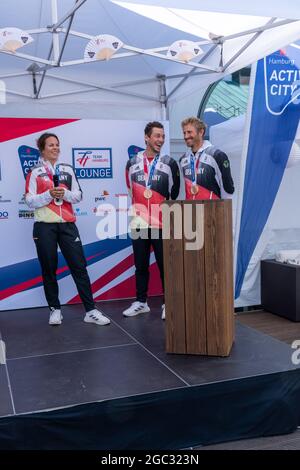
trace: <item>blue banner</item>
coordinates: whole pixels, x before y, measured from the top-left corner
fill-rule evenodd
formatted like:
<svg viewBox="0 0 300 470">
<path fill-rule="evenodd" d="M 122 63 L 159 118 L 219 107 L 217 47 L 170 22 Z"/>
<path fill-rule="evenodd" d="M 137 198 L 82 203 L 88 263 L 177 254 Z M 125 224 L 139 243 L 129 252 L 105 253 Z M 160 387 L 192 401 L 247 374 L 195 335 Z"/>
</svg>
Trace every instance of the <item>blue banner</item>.
<svg viewBox="0 0 300 470">
<path fill-rule="evenodd" d="M 299 123 L 300 115 L 300 48 L 296 43 L 261 60 L 257 64 L 249 138 L 244 185 L 243 199 L 237 255 L 236 283 L 235 298 L 239 297 L 247 268 L 252 255 L 266 223 L 278 191 Z"/>
<path fill-rule="evenodd" d="M 39 150 L 32 147 L 25 145 L 23 145 L 18 148 L 19 159 L 22 167 L 22 170 L 25 178 L 30 170 L 38 163 L 40 156 Z"/>
<path fill-rule="evenodd" d="M 145 150 L 145 148 L 142 148 L 136 145 L 130 145 L 128 148 L 128 153 L 129 159 L 134 157 L 141 151 Z"/>
</svg>

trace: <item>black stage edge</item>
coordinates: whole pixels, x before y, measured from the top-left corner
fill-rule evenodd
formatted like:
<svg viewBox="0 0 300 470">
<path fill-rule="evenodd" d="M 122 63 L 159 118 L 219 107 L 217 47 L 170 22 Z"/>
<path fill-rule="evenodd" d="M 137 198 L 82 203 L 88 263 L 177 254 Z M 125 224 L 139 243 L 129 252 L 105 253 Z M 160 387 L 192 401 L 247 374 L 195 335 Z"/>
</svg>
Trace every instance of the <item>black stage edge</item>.
<svg viewBox="0 0 300 470">
<path fill-rule="evenodd" d="M 288 433 L 294 431 L 299 423 L 300 369 L 292 364 L 291 357 L 294 351 L 287 345 L 237 322 L 236 340 L 229 358 L 218 358 L 198 356 L 167 355 L 164 350 L 164 323 L 160 318 L 160 298 L 150 299 L 151 313 L 125 319 L 120 312 L 129 304 L 124 301 L 103 303 L 101 307 L 113 322 L 105 328 L 83 323 L 82 305 L 64 306 L 64 320 L 60 327 L 51 327 L 47 324 L 48 312 L 46 308 L 0 312 L 0 328 L 7 352 L 7 363 L 0 366 L 0 449 L 14 450 L 18 449 L 149 450 L 180 449 L 232 440 Z"/>
</svg>

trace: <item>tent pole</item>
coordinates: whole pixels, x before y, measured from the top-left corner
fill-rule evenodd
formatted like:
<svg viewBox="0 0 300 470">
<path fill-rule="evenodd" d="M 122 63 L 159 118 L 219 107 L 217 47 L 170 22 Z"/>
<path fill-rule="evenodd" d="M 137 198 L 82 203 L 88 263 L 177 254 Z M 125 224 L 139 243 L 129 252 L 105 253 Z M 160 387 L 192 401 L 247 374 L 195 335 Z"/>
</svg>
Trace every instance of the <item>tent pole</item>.
<svg viewBox="0 0 300 470">
<path fill-rule="evenodd" d="M 73 94 L 77 94 L 89 92 L 97 90 L 100 90 L 131 97 L 153 102 L 158 102 L 160 101 L 156 98 L 145 95 L 134 93 L 127 92 L 115 89 L 112 89 L 108 87 L 96 86 L 92 87 L 94 88 L 84 89 L 86 90 L 78 89 L 70 90 L 65 92 L 48 94 L 46 95 L 40 96 L 40 99 L 50 98 L 54 97 L 65 96 Z"/>
<path fill-rule="evenodd" d="M 263 30 L 255 33 L 253 37 L 249 39 L 239 51 L 231 57 L 231 59 L 227 61 L 225 65 L 223 63 L 223 71 L 225 71 L 234 61 L 234 60 L 242 54 L 264 31 L 265 30 Z M 266 25 L 267 26 L 273 24 L 276 19 L 277 18 L 272 18 L 271 21 L 270 19 Z"/>
<path fill-rule="evenodd" d="M 300 20 L 292 19 L 286 19 L 278 21 L 275 23 L 274 21 L 279 18 L 273 17 L 263 26 L 254 28 L 230 35 L 222 37 L 222 42 L 224 42 L 231 39 L 235 39 L 239 37 L 246 36 L 250 34 L 254 34 L 258 32 L 263 32 L 272 29 L 287 25 L 298 21 Z"/>
<path fill-rule="evenodd" d="M 183 84 L 194 72 L 195 72 L 196 68 L 195 66 L 189 73 L 185 75 L 183 79 L 174 87 L 172 91 L 168 94 L 167 99 L 169 99 Z M 209 57 L 219 44 L 214 44 L 201 58 L 198 62 L 198 64 L 200 64 L 208 57 Z"/>
<path fill-rule="evenodd" d="M 161 118 L 162 120 L 166 120 L 167 118 L 167 104 L 166 85 L 166 76 L 164 75 L 157 75 L 157 79 L 159 80 L 160 92 L 159 100 L 161 104 Z"/>
<path fill-rule="evenodd" d="M 51 6 L 53 26 L 52 27 L 52 44 L 49 52 L 48 59 L 49 60 L 53 50 L 53 57 L 55 65 L 59 66 L 70 30 L 76 10 L 87 0 L 76 0 L 76 4 L 69 13 L 67 13 L 58 23 L 58 17 L 57 0 L 52 0 Z M 61 50 L 60 52 L 59 45 L 59 36 L 58 27 L 71 16 L 70 20 L 69 25 L 67 29 L 65 39 Z M 45 68 L 37 90 L 35 85 L 35 98 L 38 99 L 43 84 L 48 67 Z"/>
<path fill-rule="evenodd" d="M 0 75 L 0 79 L 2 79 L 14 77 L 18 77 L 26 75 L 30 74 L 29 73 L 28 71 L 24 72 L 19 72 L 8 74 Z"/>
<path fill-rule="evenodd" d="M 68 37 L 70 33 L 70 31 L 75 14 L 75 10 L 71 15 L 70 17 L 68 26 L 66 31 L 65 34 L 64 42 L 63 42 L 59 56 L 57 62 L 57 66 L 59 66 L 61 61 L 62 57 L 66 44 Z M 76 0 L 76 2 L 77 4 L 79 0 Z"/>
<path fill-rule="evenodd" d="M 62 80 L 70 83 L 77 84 L 84 86 L 89 87 L 88 89 L 84 90 L 78 90 L 74 91 L 74 90 L 57 94 L 55 93 L 47 96 L 47 97 L 62 96 L 67 94 L 82 93 L 89 91 L 97 90 L 97 89 L 127 96 L 130 96 L 134 98 L 141 98 L 141 99 L 155 102 L 159 102 L 159 99 L 153 97 L 132 92 L 128 92 L 124 90 L 117 89 L 123 85 L 121 83 L 110 86 L 103 85 L 99 85 L 92 83 L 88 83 L 90 82 L 76 80 L 65 77 L 61 77 L 53 75 L 48 74 L 48 77 L 59 80 Z M 125 83 L 125 85 L 129 85 L 129 83 Z M 152 82 L 155 79 L 151 79 Z M 45 96 L 42 97 L 45 98 Z"/>
<path fill-rule="evenodd" d="M 59 62 L 58 61 L 60 55 L 59 42 L 59 33 L 54 29 L 53 28 L 52 35 L 52 42 L 53 54 L 53 58 L 55 62 Z M 52 20 L 52 24 L 56 24 L 58 20 L 57 0 L 51 0 L 51 8 Z"/>
<path fill-rule="evenodd" d="M 157 82 L 157 77 L 153 77 L 153 78 L 137 80 L 130 82 L 129 81 L 123 82 L 119 82 L 112 84 L 103 84 L 102 86 L 111 88 L 111 89 L 123 87 L 136 85 L 148 83 Z M 91 87 L 98 87 L 99 85 L 81 80 L 77 80 L 71 79 L 68 77 L 64 77 L 48 73 L 48 77 L 63 81 L 69 82 Z"/>
<path fill-rule="evenodd" d="M 78 0 L 75 5 L 71 8 L 71 10 L 64 15 L 58 22 L 57 18 L 56 21 L 52 26 L 54 30 L 56 30 L 72 15 L 88 0 Z"/>
</svg>

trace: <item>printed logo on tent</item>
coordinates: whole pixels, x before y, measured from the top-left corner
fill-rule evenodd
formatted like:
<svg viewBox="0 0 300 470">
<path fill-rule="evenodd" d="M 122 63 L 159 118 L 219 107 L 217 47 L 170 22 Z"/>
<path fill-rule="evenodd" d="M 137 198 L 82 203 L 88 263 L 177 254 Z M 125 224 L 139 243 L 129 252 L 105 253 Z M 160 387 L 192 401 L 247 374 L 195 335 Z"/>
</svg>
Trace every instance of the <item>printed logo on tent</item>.
<svg viewBox="0 0 300 470">
<path fill-rule="evenodd" d="M 129 159 L 134 157 L 140 152 L 146 149 L 140 147 L 136 145 L 132 145 L 128 147 L 128 153 Z"/>
<path fill-rule="evenodd" d="M 300 64 L 300 46 L 293 44 L 283 50 L 283 49 L 265 58 L 264 59 L 264 72 L 265 90 L 266 106 L 269 112 L 274 115 L 281 115 L 289 105 L 295 105 L 300 103 L 300 72 L 299 68 Z"/>
<path fill-rule="evenodd" d="M 18 152 L 21 165 L 24 177 L 26 178 L 27 175 L 30 170 L 38 163 L 40 156 L 39 150 L 25 145 L 23 145 L 18 148 Z"/>
<path fill-rule="evenodd" d="M 77 178 L 84 179 L 113 178 L 112 165 L 112 148 L 73 148 L 72 151 L 73 165 Z"/>
</svg>

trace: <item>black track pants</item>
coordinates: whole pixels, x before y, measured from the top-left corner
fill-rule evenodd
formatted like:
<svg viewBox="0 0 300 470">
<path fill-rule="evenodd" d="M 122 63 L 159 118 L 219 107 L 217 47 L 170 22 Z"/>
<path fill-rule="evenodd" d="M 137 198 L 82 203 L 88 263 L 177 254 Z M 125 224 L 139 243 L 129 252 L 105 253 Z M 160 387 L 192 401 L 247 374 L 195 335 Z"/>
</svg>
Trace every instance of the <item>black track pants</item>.
<svg viewBox="0 0 300 470">
<path fill-rule="evenodd" d="M 58 294 L 58 285 L 56 275 L 58 260 L 57 248 L 59 246 L 69 268 L 86 311 L 94 309 L 95 305 L 93 299 L 90 281 L 86 266 L 86 261 L 78 230 L 75 224 L 70 222 L 62 223 L 56 223 L 34 222 L 33 237 L 36 245 L 38 257 L 42 270 L 43 282 L 45 294 L 49 307 L 60 308 L 60 304 Z"/>
<path fill-rule="evenodd" d="M 148 289 L 149 277 L 149 262 L 151 246 L 153 247 L 156 261 L 158 266 L 163 288 L 164 286 L 163 252 L 162 229 L 136 229 L 132 235 L 133 239 L 132 239 L 134 258 L 136 273 L 136 299 L 141 302 L 146 302 Z M 139 234 L 139 238 L 135 239 L 138 236 Z"/>
</svg>

